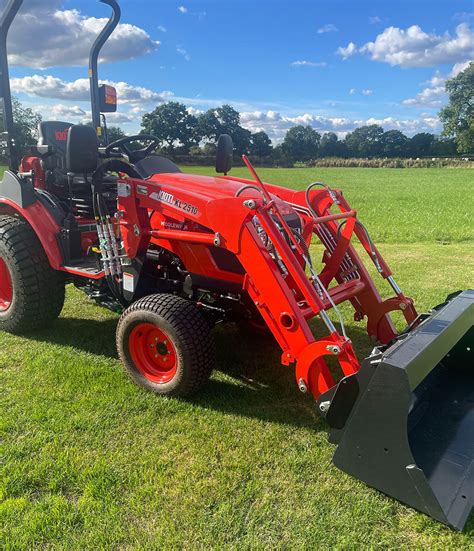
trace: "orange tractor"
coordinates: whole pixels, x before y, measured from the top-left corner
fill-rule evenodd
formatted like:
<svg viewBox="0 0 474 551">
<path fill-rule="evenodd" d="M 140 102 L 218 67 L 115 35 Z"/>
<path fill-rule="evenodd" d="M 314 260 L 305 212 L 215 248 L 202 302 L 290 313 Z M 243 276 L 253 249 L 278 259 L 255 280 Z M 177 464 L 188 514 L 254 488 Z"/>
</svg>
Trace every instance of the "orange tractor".
<svg viewBox="0 0 474 551">
<path fill-rule="evenodd" d="M 73 284 L 99 304 L 121 313 L 117 331 L 117 348 L 124 367 L 134 382 L 157 394 L 183 397 L 199 390 L 210 376 L 215 364 L 212 328 L 217 323 L 238 323 L 271 333 L 281 350 L 281 363 L 293 367 L 299 391 L 313 396 L 317 409 L 331 427 L 330 440 L 338 445 L 333 461 L 338 467 L 440 521 L 461 530 L 474 504 L 474 378 L 473 345 L 474 291 L 459 292 L 427 314 L 418 315 L 412 301 L 401 290 L 362 222 L 341 191 L 317 182 L 303 192 L 262 182 L 247 157 L 243 158 L 252 176 L 249 180 L 229 176 L 233 154 L 232 139 L 226 135 L 220 136 L 215 169 L 224 176 L 209 177 L 183 173 L 173 162 L 154 153 L 160 141 L 153 136 L 135 135 L 108 144 L 100 114 L 115 109 L 115 90 L 98 86 L 97 61 L 100 49 L 119 21 L 120 11 L 116 0 L 101 0 L 113 8 L 113 16 L 93 46 L 90 70 L 94 128 L 52 121 L 40 124 L 38 145 L 21 161 L 16 154 L 5 37 L 23 0 L 10 0 L 0 23 L 4 149 L 11 165 L 0 184 L 0 330 L 22 333 L 55 319 L 62 311 L 65 285 Z M 366 321 L 368 335 L 379 343 L 368 358 L 358 361 L 339 306 L 343 302 L 351 303 L 356 321 Z M 380 280 L 392 289 L 393 296 L 384 301 L 354 245 L 355 240 L 373 264 Z M 396 311 L 402 312 L 408 326 L 399 334 L 390 317 Z M 326 330 L 317 336 L 308 322 L 318 316 Z M 318 269 L 313 255 L 321 255 L 322 269 Z"/>
</svg>

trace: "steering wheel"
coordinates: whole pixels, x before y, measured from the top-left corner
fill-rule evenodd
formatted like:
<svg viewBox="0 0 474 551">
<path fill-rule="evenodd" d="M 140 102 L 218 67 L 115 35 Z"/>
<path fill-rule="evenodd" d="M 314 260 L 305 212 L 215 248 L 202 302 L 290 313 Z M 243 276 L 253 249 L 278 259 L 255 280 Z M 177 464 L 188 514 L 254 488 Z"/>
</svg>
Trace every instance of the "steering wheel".
<svg viewBox="0 0 474 551">
<path fill-rule="evenodd" d="M 120 172 L 129 176 L 130 178 L 141 179 L 141 175 L 137 171 L 133 165 L 121 159 L 110 159 L 99 165 L 92 175 L 91 179 L 93 187 L 99 190 L 102 188 L 104 177 L 107 172 Z"/>
<path fill-rule="evenodd" d="M 129 136 L 120 139 L 108 145 L 105 149 L 105 155 L 110 156 L 113 150 L 118 149 L 124 152 L 133 164 L 134 163 L 148 156 L 160 144 L 160 140 L 156 136 L 145 134 Z M 135 150 L 129 147 L 130 144 L 137 141 L 144 142 L 151 142 L 148 146 Z"/>
</svg>

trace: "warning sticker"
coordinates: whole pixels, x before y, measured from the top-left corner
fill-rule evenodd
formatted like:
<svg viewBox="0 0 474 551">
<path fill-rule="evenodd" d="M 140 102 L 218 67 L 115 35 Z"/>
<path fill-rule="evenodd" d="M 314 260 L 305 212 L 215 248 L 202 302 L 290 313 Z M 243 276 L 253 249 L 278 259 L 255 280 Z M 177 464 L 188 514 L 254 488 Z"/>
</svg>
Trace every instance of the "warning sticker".
<svg viewBox="0 0 474 551">
<path fill-rule="evenodd" d="M 129 292 L 134 293 L 135 289 L 135 278 L 133 274 L 124 273 L 123 276 L 123 288 L 124 290 Z"/>
</svg>

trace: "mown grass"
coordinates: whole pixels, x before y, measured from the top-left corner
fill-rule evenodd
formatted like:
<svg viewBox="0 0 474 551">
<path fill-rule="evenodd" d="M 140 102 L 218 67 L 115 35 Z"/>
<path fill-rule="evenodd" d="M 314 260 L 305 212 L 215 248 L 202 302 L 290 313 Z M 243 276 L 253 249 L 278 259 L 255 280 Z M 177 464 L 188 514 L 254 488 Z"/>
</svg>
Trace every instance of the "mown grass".
<svg viewBox="0 0 474 551">
<path fill-rule="evenodd" d="M 60 549 L 279 548 L 359 548 L 474 549 L 474 517 L 463 534 L 456 533 L 337 470 L 330 462 L 335 447 L 327 443 L 326 426 L 316 413 L 312 401 L 298 392 L 292 370 L 279 365 L 278 350 L 260 338 L 249 339 L 232 327 L 216 329 L 218 368 L 206 389 L 190 401 L 167 400 L 147 393 L 132 385 L 122 371 L 114 347 L 116 316 L 89 303 L 78 291 L 70 288 L 62 317 L 50 327 L 22 338 L 0 333 L 1 422 L 0 547 L 7 549 L 56 548 Z M 415 171 L 353 170 L 335 169 L 314 174 L 300 171 L 261 171 L 266 179 L 282 184 L 323 179 L 340 183 L 376 238 L 386 237 L 380 247 L 407 293 L 415 297 L 420 311 L 442 301 L 450 291 L 473 286 L 474 257 L 472 217 L 450 221 L 445 208 L 461 216 L 469 210 L 467 186 L 468 174 L 459 170 Z M 422 207 L 438 216 L 450 241 L 427 235 L 419 212 Z M 371 347 L 362 324 L 348 323 L 359 355 L 364 356 Z M 409 221 L 411 244 L 402 239 L 400 219 Z M 389 199 L 378 204 L 378 219 L 372 205 L 384 195 L 380 188 L 389 190 Z M 393 201 L 405 195 L 418 200 L 399 201 L 395 218 Z M 436 206 L 442 188 L 446 188 L 446 199 Z"/>
<path fill-rule="evenodd" d="M 297 189 L 305 189 L 310 182 L 319 181 L 343 190 L 350 203 L 357 209 L 360 219 L 367 225 L 377 242 L 402 243 L 422 241 L 443 242 L 465 241 L 474 239 L 474 203 L 473 199 L 474 181 L 474 172 L 470 169 L 420 169 L 320 168 L 303 168 L 299 169 L 259 169 L 258 172 L 264 181 Z M 216 174 L 212 169 L 201 167 L 187 167 L 187 171 L 204 174 Z M 232 170 L 231 175 L 247 178 L 251 177 L 247 169 L 238 167 Z"/>
</svg>

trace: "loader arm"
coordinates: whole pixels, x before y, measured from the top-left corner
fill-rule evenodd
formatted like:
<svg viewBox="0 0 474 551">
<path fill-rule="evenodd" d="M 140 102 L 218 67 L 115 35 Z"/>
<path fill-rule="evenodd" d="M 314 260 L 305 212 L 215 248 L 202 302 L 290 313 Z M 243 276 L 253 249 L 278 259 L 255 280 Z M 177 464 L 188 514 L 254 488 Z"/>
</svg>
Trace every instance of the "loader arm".
<svg viewBox="0 0 474 551">
<path fill-rule="evenodd" d="M 367 315 L 376 339 L 386 344 L 397 335 L 385 308 L 385 304 L 351 244 L 357 224 L 357 213 L 327 190 L 314 191 L 314 212 L 308 211 L 304 195 L 268 185 L 269 200 L 265 201 L 253 190 L 238 196 L 218 198 L 211 194 L 205 197 L 205 181 L 193 195 L 181 186 L 186 175 L 170 177 L 162 176 L 146 181 L 131 181 L 121 184 L 119 195 L 122 233 L 128 256 L 134 258 L 152 243 L 171 251 L 182 259 L 185 266 L 194 274 L 233 282 L 248 294 L 280 346 L 284 365 L 296 363 L 295 373 L 298 387 L 302 392 L 311 392 L 315 399 L 337 384 L 324 358 L 336 357 L 344 377 L 354 374 L 360 367 L 336 305 L 348 299 L 353 303 L 358 320 Z M 319 276 L 313 271 L 308 276 L 306 269 L 311 254 L 309 247 L 312 237 L 318 237 L 322 227 L 339 241 L 326 259 L 326 267 Z M 288 227 L 283 231 L 276 218 L 285 223 L 277 203 L 277 196 L 301 213 L 310 229 L 309 242 L 304 246 Z M 224 249 L 236 256 L 246 276 L 219 272 L 204 253 L 211 248 Z M 187 231 L 168 229 L 150 224 L 150 212 L 157 213 L 164 219 L 188 225 Z M 308 322 L 316 316 L 321 317 L 327 329 L 327 335 L 316 339 Z M 270 254 L 256 229 L 255 219 L 273 245 L 275 253 Z M 353 275 L 347 278 L 341 270 L 341 261 L 346 257 L 350 259 Z M 341 324 L 340 332 L 326 312 L 335 308 Z M 253 181 L 239 179 L 232 181 L 223 177 L 238 190 Z M 411 299 L 396 296 L 397 306 L 412 305 Z M 412 322 L 416 315 L 412 307 L 404 310 L 408 322 Z M 340 223 L 345 223 L 339 239 L 337 233 Z M 336 202 L 339 208 L 337 214 L 330 210 Z M 334 279 L 337 285 L 329 289 L 328 285 Z M 191 265 L 199 257 L 198 267 Z M 365 233 L 361 232 L 361 240 L 366 239 Z M 194 226 L 200 231 L 190 230 Z"/>
</svg>

